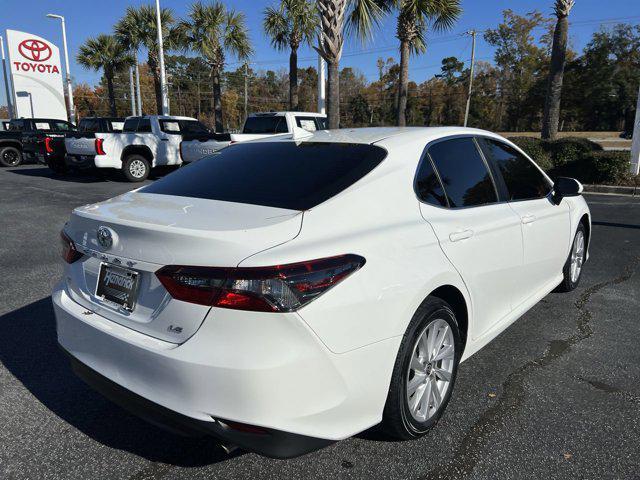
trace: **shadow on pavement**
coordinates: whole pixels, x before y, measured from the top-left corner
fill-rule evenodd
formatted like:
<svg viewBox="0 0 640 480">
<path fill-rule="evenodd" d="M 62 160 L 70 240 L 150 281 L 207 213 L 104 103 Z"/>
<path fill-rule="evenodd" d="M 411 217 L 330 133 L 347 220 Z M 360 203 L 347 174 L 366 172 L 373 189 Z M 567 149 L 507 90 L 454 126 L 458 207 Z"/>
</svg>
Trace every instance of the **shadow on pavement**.
<svg viewBox="0 0 640 480">
<path fill-rule="evenodd" d="M 73 171 L 63 174 L 57 174 L 47 167 L 27 168 L 16 167 L 7 169 L 7 171 L 16 174 L 31 177 L 51 178 L 55 180 L 79 183 L 92 183 L 106 181 L 114 181 L 106 175 L 101 172 L 91 170 L 85 171 Z"/>
<path fill-rule="evenodd" d="M 626 224 L 622 223 L 604 222 L 599 221 L 595 221 L 591 223 L 594 225 L 610 227 L 626 228 L 633 229 L 640 229 L 640 225 Z"/>
<path fill-rule="evenodd" d="M 159 428 L 146 423 L 128 413 L 99 395 L 74 376 L 64 353 L 58 348 L 53 309 L 50 297 L 46 297 L 21 308 L 0 316 L 0 361 L 12 375 L 26 387 L 39 401 L 56 415 L 94 440 L 112 448 L 124 450 L 152 461 L 184 467 L 204 466 L 233 458 L 223 453 L 214 438 L 187 438 L 171 434 Z"/>
<path fill-rule="evenodd" d="M 94 169 L 78 170 L 72 169 L 66 173 L 60 174 L 54 172 L 47 167 L 33 167 L 29 168 L 13 167 L 6 170 L 15 174 L 31 177 L 49 178 L 55 180 L 79 183 L 114 182 L 121 183 L 129 183 L 124 177 L 120 171 L 115 169 Z M 150 171 L 149 180 L 156 180 L 176 170 L 176 167 L 159 166 Z M 140 184 L 131 182 L 132 188 L 137 188 Z"/>
</svg>

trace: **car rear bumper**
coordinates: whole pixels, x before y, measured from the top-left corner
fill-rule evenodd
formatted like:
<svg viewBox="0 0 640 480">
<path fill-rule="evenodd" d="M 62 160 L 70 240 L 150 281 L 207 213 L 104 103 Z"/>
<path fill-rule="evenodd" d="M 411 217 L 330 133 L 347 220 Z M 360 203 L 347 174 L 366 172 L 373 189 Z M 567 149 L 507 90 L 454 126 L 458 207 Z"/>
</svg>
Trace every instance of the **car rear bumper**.
<svg viewBox="0 0 640 480">
<path fill-rule="evenodd" d="M 189 339 L 180 345 L 156 339 L 110 321 L 71 300 L 61 283 L 52 294 L 56 319 L 59 345 L 76 361 L 118 387 L 172 414 L 171 426 L 176 418 L 185 420 L 198 431 L 208 433 L 256 452 L 275 457 L 295 456 L 355 434 L 379 423 L 386 399 L 391 372 L 400 339 L 393 338 L 342 354 L 332 354 L 297 314 L 264 314 L 213 308 L 199 330 Z M 248 435 L 223 426 L 219 422 L 234 422 L 266 429 L 270 434 L 269 440 L 238 435 Z M 265 445 L 274 442 L 281 444 L 272 451 Z"/>
<path fill-rule="evenodd" d="M 332 441 L 269 429 L 259 429 L 246 425 L 239 425 L 219 419 L 208 421 L 199 420 L 180 414 L 148 400 L 124 388 L 90 368 L 65 351 L 68 355 L 74 373 L 92 388 L 119 406 L 150 423 L 177 434 L 196 437 L 211 435 L 228 444 L 234 445 L 246 450 L 273 458 L 292 458 L 328 446 Z"/>
</svg>

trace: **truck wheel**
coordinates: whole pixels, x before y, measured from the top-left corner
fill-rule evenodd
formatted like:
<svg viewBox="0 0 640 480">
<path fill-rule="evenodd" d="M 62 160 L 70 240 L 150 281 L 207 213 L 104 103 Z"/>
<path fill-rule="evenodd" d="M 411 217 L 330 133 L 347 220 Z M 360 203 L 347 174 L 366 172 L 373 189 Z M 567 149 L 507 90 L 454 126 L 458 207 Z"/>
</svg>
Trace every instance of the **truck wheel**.
<svg viewBox="0 0 640 480">
<path fill-rule="evenodd" d="M 122 170 L 125 177 L 129 182 L 140 182 L 145 180 L 148 176 L 150 172 L 150 166 L 148 160 L 142 156 L 137 154 L 131 154 L 123 162 Z"/>
<path fill-rule="evenodd" d="M 0 164 L 5 167 L 14 167 L 20 165 L 22 162 L 22 154 L 18 148 L 12 146 L 8 146 L 0 149 Z"/>
</svg>

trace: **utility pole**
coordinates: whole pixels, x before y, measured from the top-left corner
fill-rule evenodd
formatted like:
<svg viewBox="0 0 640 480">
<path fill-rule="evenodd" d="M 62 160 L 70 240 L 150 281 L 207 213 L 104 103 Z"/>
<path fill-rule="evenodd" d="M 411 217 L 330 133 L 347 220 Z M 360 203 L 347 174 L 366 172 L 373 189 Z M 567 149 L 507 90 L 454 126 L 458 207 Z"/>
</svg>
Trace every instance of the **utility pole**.
<svg viewBox="0 0 640 480">
<path fill-rule="evenodd" d="M 74 105 L 71 78 L 69 66 L 69 55 L 67 45 L 66 30 L 65 23 L 65 19 L 63 16 L 55 14 L 47 14 L 46 16 L 49 18 L 57 19 L 61 20 L 63 39 L 63 46 L 65 54 L 66 81 L 68 94 L 69 108 L 69 118 L 72 123 L 76 123 L 75 109 Z"/>
<path fill-rule="evenodd" d="M 245 119 L 247 118 L 248 114 L 248 65 L 245 61 L 244 68 L 244 115 Z"/>
<path fill-rule="evenodd" d="M 465 113 L 464 123 L 464 127 L 467 127 L 469 114 L 474 74 L 475 54 L 476 40 L 477 30 L 471 30 L 467 32 L 466 31 L 466 35 L 471 35 L 472 39 L 472 52 L 470 70 L 470 75 L 469 82 L 467 99 Z"/>
<path fill-rule="evenodd" d="M 156 9 L 158 52 L 159 57 L 160 77 L 162 104 L 162 115 L 169 115 L 168 98 L 168 94 L 164 60 L 163 37 L 161 18 L 160 0 L 156 0 Z"/>
<path fill-rule="evenodd" d="M 138 58 L 138 54 L 137 50 L 134 54 L 135 66 L 136 88 L 137 92 L 136 97 L 137 95 L 137 115 L 142 117 L 142 100 L 140 82 L 140 76 Z M 133 114 L 136 115 L 136 113 Z"/>
<path fill-rule="evenodd" d="M 640 174 L 640 90 L 639 90 L 633 133 L 633 137 L 631 153 L 631 172 L 634 176 Z"/>
<path fill-rule="evenodd" d="M 136 116 L 136 107 L 135 94 L 134 81 L 133 66 L 129 66 L 130 91 L 130 96 L 131 108 L 132 116 Z"/>
<path fill-rule="evenodd" d="M 4 47 L 3 37 L 0 35 L 0 48 L 2 55 L 2 63 L 4 79 L 5 88 L 6 96 L 7 106 L 9 117 L 9 119 L 13 119 L 14 115 L 13 112 L 12 101 L 6 68 L 5 52 Z"/>
<path fill-rule="evenodd" d="M 325 101 L 326 97 L 325 78 L 325 68 L 326 64 L 323 58 L 318 54 L 318 71 L 317 94 L 317 107 L 318 113 L 325 114 L 326 112 L 326 106 Z"/>
</svg>

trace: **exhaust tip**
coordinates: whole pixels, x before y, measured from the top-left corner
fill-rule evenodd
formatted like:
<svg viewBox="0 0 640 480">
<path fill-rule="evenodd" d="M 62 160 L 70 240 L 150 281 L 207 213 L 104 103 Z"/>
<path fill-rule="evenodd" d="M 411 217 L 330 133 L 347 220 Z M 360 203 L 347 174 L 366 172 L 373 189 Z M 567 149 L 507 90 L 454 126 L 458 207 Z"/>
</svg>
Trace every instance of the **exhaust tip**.
<svg viewBox="0 0 640 480">
<path fill-rule="evenodd" d="M 220 448 L 228 455 L 229 455 L 234 452 L 239 448 L 237 445 L 229 443 L 221 443 L 223 442 L 219 443 Z"/>
</svg>

